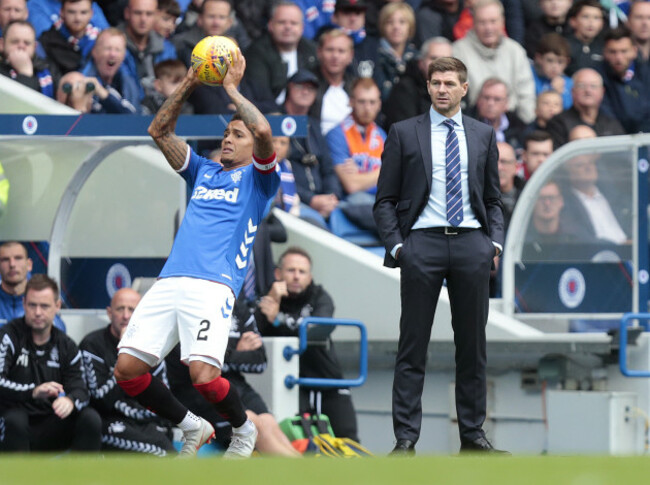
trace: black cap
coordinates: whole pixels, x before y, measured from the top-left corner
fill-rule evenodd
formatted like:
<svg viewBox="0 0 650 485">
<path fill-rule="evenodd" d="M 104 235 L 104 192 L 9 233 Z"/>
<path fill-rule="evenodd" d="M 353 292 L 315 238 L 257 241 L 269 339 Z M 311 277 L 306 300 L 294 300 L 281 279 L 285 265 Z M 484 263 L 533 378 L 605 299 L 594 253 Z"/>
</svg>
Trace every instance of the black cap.
<svg viewBox="0 0 650 485">
<path fill-rule="evenodd" d="M 318 79 L 314 73 L 306 69 L 300 69 L 295 73 L 288 79 L 288 83 L 311 83 L 318 87 Z"/>
<path fill-rule="evenodd" d="M 365 0 L 336 0 L 335 11 L 344 10 L 357 10 L 359 11 L 363 10 L 367 10 L 368 6 Z"/>
</svg>

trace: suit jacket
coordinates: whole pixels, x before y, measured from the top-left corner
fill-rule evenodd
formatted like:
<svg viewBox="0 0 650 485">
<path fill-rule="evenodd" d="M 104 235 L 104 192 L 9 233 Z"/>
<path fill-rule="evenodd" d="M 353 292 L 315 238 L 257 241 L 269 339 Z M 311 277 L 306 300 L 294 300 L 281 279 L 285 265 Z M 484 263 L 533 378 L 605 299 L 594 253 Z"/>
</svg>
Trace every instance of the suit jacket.
<svg viewBox="0 0 650 485">
<path fill-rule="evenodd" d="M 373 212 L 381 238 L 386 248 L 385 266 L 395 267 L 399 264 L 389 253 L 398 244 L 403 243 L 429 200 L 432 180 L 432 159 L 430 118 L 428 110 L 425 114 L 396 123 L 391 126 L 385 145 Z M 494 130 L 490 126 L 463 115 L 468 153 L 468 180 L 471 207 L 482 228 L 493 241 L 503 245 L 504 239 L 504 219 L 497 165 L 498 155 Z"/>
</svg>

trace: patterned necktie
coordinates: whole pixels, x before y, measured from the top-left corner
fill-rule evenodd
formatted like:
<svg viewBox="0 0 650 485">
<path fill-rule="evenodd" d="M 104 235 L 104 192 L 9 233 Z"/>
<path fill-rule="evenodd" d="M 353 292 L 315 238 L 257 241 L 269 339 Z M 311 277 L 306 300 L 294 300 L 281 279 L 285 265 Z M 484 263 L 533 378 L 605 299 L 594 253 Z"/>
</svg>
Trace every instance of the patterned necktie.
<svg viewBox="0 0 650 485">
<path fill-rule="evenodd" d="M 458 139 L 454 127 L 454 121 L 450 119 L 446 119 L 443 123 L 449 130 L 446 141 L 446 191 L 447 213 L 447 219 L 452 226 L 458 226 L 463 220 L 462 190 L 461 187 L 460 153 Z"/>
<path fill-rule="evenodd" d="M 252 251 L 251 249 L 251 253 L 249 263 L 245 277 L 244 282 L 244 295 L 248 301 L 254 301 L 256 297 L 255 282 L 255 264 Z"/>
</svg>

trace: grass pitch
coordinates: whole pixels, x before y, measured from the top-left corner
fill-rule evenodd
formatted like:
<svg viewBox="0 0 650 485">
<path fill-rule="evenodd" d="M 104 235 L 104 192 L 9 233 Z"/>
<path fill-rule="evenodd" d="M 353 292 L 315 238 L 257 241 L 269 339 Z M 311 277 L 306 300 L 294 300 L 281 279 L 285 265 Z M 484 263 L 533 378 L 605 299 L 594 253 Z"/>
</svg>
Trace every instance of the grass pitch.
<svg viewBox="0 0 650 485">
<path fill-rule="evenodd" d="M 423 485 L 548 485 L 630 485 L 647 483 L 650 478 L 650 457 L 532 457 L 424 456 L 413 458 L 396 458 L 382 457 L 355 459 L 309 458 L 299 460 L 260 458 L 238 461 L 225 461 L 219 458 L 207 458 L 186 460 L 110 455 L 104 458 L 81 456 L 15 456 L 3 454 L 0 458 L 0 485 L 102 485 L 107 484 L 168 485 L 198 485 L 209 484 L 240 485 L 382 485 L 386 484 Z"/>
</svg>

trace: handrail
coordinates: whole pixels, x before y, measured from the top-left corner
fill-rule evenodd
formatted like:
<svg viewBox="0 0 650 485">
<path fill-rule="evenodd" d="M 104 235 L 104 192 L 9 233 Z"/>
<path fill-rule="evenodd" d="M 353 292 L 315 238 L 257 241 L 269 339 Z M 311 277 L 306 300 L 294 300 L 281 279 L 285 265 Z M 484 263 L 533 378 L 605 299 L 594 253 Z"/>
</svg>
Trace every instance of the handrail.
<svg viewBox="0 0 650 485">
<path fill-rule="evenodd" d="M 335 326 L 354 326 L 359 328 L 360 332 L 360 351 L 359 376 L 354 379 L 340 379 L 318 378 L 305 377 L 301 378 L 291 375 L 287 375 L 285 379 L 285 385 L 288 389 L 292 389 L 296 385 L 312 387 L 331 388 L 335 388 L 358 387 L 364 384 L 367 378 L 368 364 L 368 356 L 367 333 L 365 325 L 361 321 L 343 319 L 316 317 L 308 317 L 303 319 L 299 327 L 299 346 L 297 349 L 287 346 L 283 349 L 283 356 L 288 362 L 295 355 L 301 355 L 307 348 L 307 330 L 310 325 Z"/>
<path fill-rule="evenodd" d="M 619 366 L 622 374 L 628 377 L 650 377 L 650 371 L 634 370 L 628 369 L 627 360 L 628 321 L 632 320 L 638 320 L 640 326 L 642 326 L 646 332 L 650 330 L 650 313 L 627 313 L 621 318 L 619 338 Z"/>
</svg>

